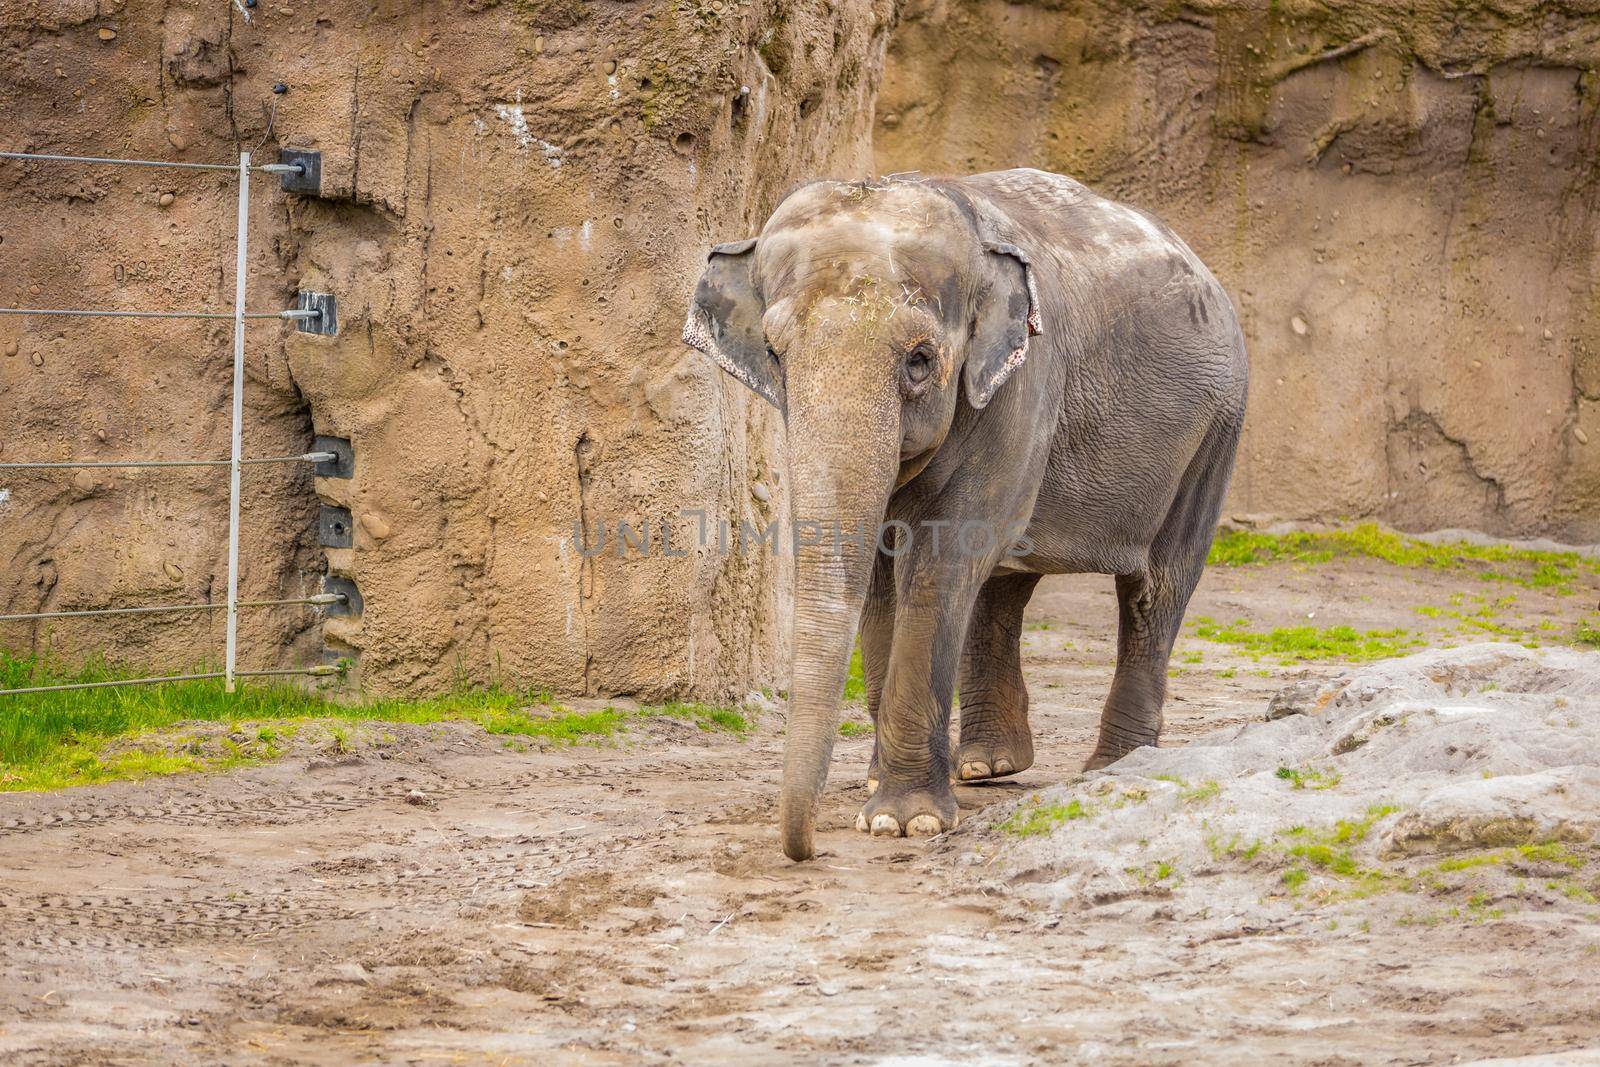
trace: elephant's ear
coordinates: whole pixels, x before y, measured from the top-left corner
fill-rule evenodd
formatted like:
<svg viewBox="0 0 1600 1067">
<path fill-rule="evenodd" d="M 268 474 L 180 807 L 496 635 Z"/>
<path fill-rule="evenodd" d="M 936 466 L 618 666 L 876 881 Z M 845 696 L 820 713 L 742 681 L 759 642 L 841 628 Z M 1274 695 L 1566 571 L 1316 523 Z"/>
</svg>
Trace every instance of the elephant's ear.
<svg viewBox="0 0 1600 1067">
<path fill-rule="evenodd" d="M 1042 329 L 1037 292 L 1031 264 L 1025 252 L 1012 244 L 985 240 L 984 245 L 986 285 L 980 293 L 971 342 L 963 373 L 966 396 L 975 408 L 984 408 L 1000 387 L 1026 361 L 1030 337 L 1038 335 Z"/>
<path fill-rule="evenodd" d="M 718 365 L 782 411 L 786 404 L 781 370 L 767 345 L 762 323 L 763 303 L 755 287 L 753 273 L 756 238 L 712 247 L 707 266 L 696 287 L 682 335 L 683 342 L 709 355 Z"/>
</svg>

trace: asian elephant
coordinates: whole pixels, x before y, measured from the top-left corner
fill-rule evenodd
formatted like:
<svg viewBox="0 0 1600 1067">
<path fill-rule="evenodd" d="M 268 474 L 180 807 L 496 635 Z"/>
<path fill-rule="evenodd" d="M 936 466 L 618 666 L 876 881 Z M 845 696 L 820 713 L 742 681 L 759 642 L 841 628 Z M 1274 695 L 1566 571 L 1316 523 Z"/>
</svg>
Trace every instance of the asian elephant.
<svg viewBox="0 0 1600 1067">
<path fill-rule="evenodd" d="M 934 835 L 957 825 L 952 783 L 1015 775 L 1034 761 L 1019 643 L 1024 607 L 1043 574 L 1091 572 L 1113 575 L 1119 603 L 1118 655 L 1091 769 L 1159 740 L 1170 652 L 1206 558 L 1232 470 L 1245 409 L 1248 371 L 1242 336 L 1230 298 L 1195 254 L 1162 222 L 1054 173 L 1022 169 L 948 179 L 913 176 L 805 184 L 785 197 L 756 238 L 714 246 L 691 303 L 683 339 L 785 413 L 792 516 L 834 532 L 795 539 L 794 654 L 779 814 L 783 850 L 795 861 L 812 858 L 815 811 L 825 783 L 857 627 L 876 744 L 858 829 L 881 835 Z M 959 688 L 960 744 L 951 758 L 948 724 Z"/>
</svg>

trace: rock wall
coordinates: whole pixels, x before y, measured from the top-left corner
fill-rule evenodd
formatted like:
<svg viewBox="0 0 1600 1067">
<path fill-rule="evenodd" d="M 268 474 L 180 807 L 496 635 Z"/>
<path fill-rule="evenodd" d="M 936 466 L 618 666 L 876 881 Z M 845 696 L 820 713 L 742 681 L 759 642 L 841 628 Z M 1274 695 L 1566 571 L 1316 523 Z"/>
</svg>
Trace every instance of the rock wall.
<svg viewBox="0 0 1600 1067">
<path fill-rule="evenodd" d="M 190 0 L 13 0 L 0 8 L 0 140 L 10 149 L 205 161 L 294 147 L 322 152 L 321 196 L 288 195 L 259 175 L 251 206 L 251 304 L 277 310 L 304 287 L 337 294 L 342 328 L 332 339 L 252 325 L 246 394 L 249 455 L 300 453 L 318 432 L 354 442 L 355 477 L 316 480 L 302 467 L 256 467 L 247 474 L 242 587 L 250 599 L 313 593 L 326 571 L 355 580 L 366 598 L 362 618 L 327 620 L 298 607 L 246 614 L 245 664 L 261 668 L 354 653 L 369 691 L 423 691 L 494 678 L 569 692 L 723 697 L 782 680 L 786 563 L 698 544 L 698 523 L 784 520 L 780 420 L 677 341 L 683 306 L 708 244 L 751 234 L 794 180 L 912 169 L 960 172 L 1025 163 L 1064 171 L 1167 216 L 1219 272 L 1241 306 L 1255 365 L 1255 386 L 1233 510 L 1289 518 L 1376 516 L 1409 528 L 1449 525 L 1580 539 L 1600 532 L 1600 287 L 1594 271 L 1600 144 L 1600 2 L 1533 3 L 1083 0 L 772 0 L 470 0 L 451 4 Z M 225 308 L 232 295 L 234 185 L 223 174 L 0 162 L 0 305 Z M 0 461 L 226 455 L 230 349 L 228 324 L 0 318 Z M 221 599 L 225 580 L 226 473 L 205 470 L 0 474 L 0 613 Z M 220 654 L 222 614 L 0 627 L 0 644 L 182 667 Z M 321 504 L 352 510 L 353 547 L 323 550 L 313 528 Z M 622 522 L 656 537 L 650 556 L 616 551 Z M 663 519 L 681 556 L 660 549 Z"/>
<path fill-rule="evenodd" d="M 315 588 L 323 569 L 356 580 L 366 601 L 362 618 L 319 620 L 299 609 L 250 616 L 244 641 L 255 666 L 353 651 L 369 691 L 422 691 L 491 677 L 570 692 L 726 696 L 773 681 L 786 639 L 784 561 L 698 545 L 696 517 L 762 525 L 782 514 L 780 420 L 678 341 L 684 305 L 709 243 L 751 234 L 789 184 L 805 175 L 866 170 L 869 123 L 892 12 L 887 1 L 540 2 L 245 4 L 22 0 L 0 10 L 0 106 L 7 149 L 225 161 L 243 147 L 270 161 L 279 145 L 322 152 L 321 197 L 286 196 L 264 181 L 252 204 L 251 291 L 258 307 L 286 307 L 299 287 L 335 292 L 342 324 L 333 339 L 252 326 L 246 448 L 255 455 L 305 451 L 314 432 L 352 440 L 356 476 L 341 481 L 275 468 L 248 475 L 243 583 L 248 596 L 291 596 Z M 225 306 L 232 294 L 232 184 L 214 175 L 0 163 L 0 303 L 45 306 Z M 228 328 L 206 326 L 0 319 L 0 457 L 227 454 Z M 226 475 L 6 475 L 9 499 L 0 505 L 0 608 L 10 612 L 223 596 Z M 120 658 L 176 663 L 219 652 L 220 612 L 210 623 L 6 625 L 6 647 L 111 648 Z M 675 554 L 617 555 L 617 524 L 672 523 Z M 319 502 L 352 509 L 354 547 L 321 551 L 312 530 Z"/>
<path fill-rule="evenodd" d="M 1110 0 L 906 0 L 891 48 L 874 130 L 877 171 L 961 172 L 1026 164 L 1064 172 L 1165 217 L 1219 274 L 1240 308 L 1254 368 L 1247 432 L 1231 499 L 1234 511 L 1294 519 L 1377 517 L 1409 530 L 1456 526 L 1586 541 L 1600 536 L 1600 276 L 1595 268 L 1600 187 L 1600 4 L 1512 0 L 1468 5 L 1442 0 L 1397 4 L 1364 0 L 1191 0 L 1182 4 Z"/>
</svg>

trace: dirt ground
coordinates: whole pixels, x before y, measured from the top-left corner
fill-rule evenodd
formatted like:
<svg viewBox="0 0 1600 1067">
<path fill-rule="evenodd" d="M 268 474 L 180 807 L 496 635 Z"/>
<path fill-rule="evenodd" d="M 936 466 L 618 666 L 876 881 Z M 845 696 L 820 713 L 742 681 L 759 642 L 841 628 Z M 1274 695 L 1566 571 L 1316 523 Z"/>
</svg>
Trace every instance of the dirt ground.
<svg viewBox="0 0 1600 1067">
<path fill-rule="evenodd" d="M 820 861 L 798 867 L 782 859 L 772 831 L 782 720 L 768 711 L 746 741 L 656 719 L 615 746 L 517 752 L 469 727 L 363 727 L 350 753 L 302 751 L 280 763 L 235 774 L 0 798 L 0 1060 L 12 1063 L 740 1063 L 935 1064 L 961 1062 L 1432 1064 L 1563 1052 L 1600 1046 L 1600 924 L 1578 912 L 1511 911 L 1484 921 L 1334 923 L 1312 906 L 1257 928 L 1222 910 L 1180 914 L 1154 894 L 1053 909 L 1001 892 L 952 859 L 982 808 L 1072 777 L 1089 751 L 1112 660 L 1113 595 L 1105 577 L 1050 578 L 1032 604 L 1026 647 L 1040 763 L 1009 784 L 958 789 L 965 826 L 936 841 L 872 839 L 849 829 L 864 794 L 870 738 L 841 739 L 820 825 Z M 1436 645 L 1472 641 L 1458 620 L 1414 610 L 1516 593 L 1497 623 L 1531 630 L 1552 619 L 1565 631 L 1596 602 L 1588 585 L 1569 596 L 1363 560 L 1210 571 L 1190 613 L 1269 626 L 1405 627 Z M 1289 668 L 1185 635 L 1176 657 L 1165 743 L 1262 717 L 1269 696 L 1292 680 L 1337 674 L 1338 663 Z"/>
</svg>

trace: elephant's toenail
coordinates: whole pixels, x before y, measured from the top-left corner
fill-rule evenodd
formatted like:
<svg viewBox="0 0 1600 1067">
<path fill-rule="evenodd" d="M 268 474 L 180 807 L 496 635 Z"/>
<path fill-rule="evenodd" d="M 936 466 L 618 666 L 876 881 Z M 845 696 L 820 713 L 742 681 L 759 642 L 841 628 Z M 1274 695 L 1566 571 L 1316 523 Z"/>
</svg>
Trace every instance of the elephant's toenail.
<svg viewBox="0 0 1600 1067">
<path fill-rule="evenodd" d="M 1000 758 L 995 761 L 994 770 L 995 775 L 1004 775 L 1012 773 L 1013 767 L 1010 761 L 1004 758 Z"/>
<path fill-rule="evenodd" d="M 868 832 L 869 828 L 867 819 L 864 812 L 858 813 L 855 823 L 855 828 L 861 832 Z"/>
<path fill-rule="evenodd" d="M 873 817 L 871 821 L 871 833 L 875 836 L 900 836 L 901 830 L 899 823 L 893 816 L 886 814 L 880 814 Z"/>
<path fill-rule="evenodd" d="M 942 832 L 943 828 L 939 819 L 934 816 L 925 814 L 914 817 L 907 826 L 907 836 L 933 836 Z"/>
<path fill-rule="evenodd" d="M 962 766 L 962 779 L 969 780 L 985 778 L 989 776 L 990 770 L 989 765 L 981 761 L 970 761 Z"/>
</svg>

